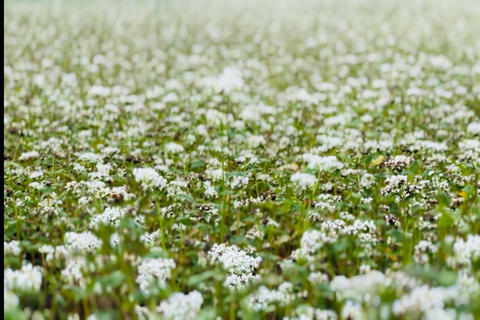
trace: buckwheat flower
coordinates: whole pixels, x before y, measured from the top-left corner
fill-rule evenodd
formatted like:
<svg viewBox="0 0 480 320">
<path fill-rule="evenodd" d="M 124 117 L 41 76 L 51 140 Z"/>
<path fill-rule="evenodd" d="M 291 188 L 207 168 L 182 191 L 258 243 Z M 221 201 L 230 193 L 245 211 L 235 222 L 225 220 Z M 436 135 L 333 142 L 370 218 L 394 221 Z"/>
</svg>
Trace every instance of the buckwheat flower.
<svg viewBox="0 0 480 320">
<path fill-rule="evenodd" d="M 266 310 L 270 305 L 273 301 L 272 300 L 273 296 L 268 288 L 264 286 L 260 286 L 255 294 L 250 294 L 250 295 L 246 297 L 246 302 L 247 308 L 253 311 L 258 312 L 262 310 Z"/>
<path fill-rule="evenodd" d="M 231 181 L 230 186 L 233 188 L 240 188 L 247 185 L 249 180 L 248 177 L 242 176 L 234 176 Z"/>
<path fill-rule="evenodd" d="M 196 130 L 197 135 L 204 136 L 206 136 L 208 133 L 206 126 L 202 124 L 201 124 L 197 126 L 195 130 Z"/>
<path fill-rule="evenodd" d="M 111 199 L 119 201 L 135 199 L 135 195 L 128 192 L 128 190 L 129 190 L 127 186 L 122 186 L 118 187 L 114 187 L 109 190 L 108 197 Z"/>
<path fill-rule="evenodd" d="M 360 185 L 365 188 L 370 188 L 376 184 L 375 176 L 371 174 L 367 173 L 363 174 L 360 181 Z"/>
<path fill-rule="evenodd" d="M 95 85 L 89 88 L 88 94 L 91 96 L 98 96 L 105 97 L 111 94 L 111 89 L 107 87 L 104 87 L 100 85 Z"/>
<path fill-rule="evenodd" d="M 333 239 L 325 233 L 321 231 L 317 230 L 313 230 L 311 231 L 307 231 L 303 234 L 300 242 L 302 254 L 306 255 L 313 254 L 319 249 L 326 243 L 330 243 Z"/>
<path fill-rule="evenodd" d="M 80 154 L 78 157 L 79 160 L 89 162 L 96 163 L 101 161 L 102 159 L 102 157 L 98 154 L 96 154 L 92 152 L 85 152 L 87 153 Z"/>
<path fill-rule="evenodd" d="M 480 122 L 471 122 L 467 127 L 467 132 L 472 134 L 475 135 L 480 135 Z"/>
<path fill-rule="evenodd" d="M 295 299 L 295 295 L 293 293 L 293 288 L 292 284 L 288 282 L 283 282 L 285 283 L 280 284 L 277 290 L 271 290 L 264 286 L 260 286 L 256 292 L 251 294 L 247 296 L 245 301 L 248 308 L 253 311 L 257 312 L 263 310 L 267 310 L 267 308 L 273 304 L 277 304 L 281 306 L 285 306 L 291 303 Z"/>
<path fill-rule="evenodd" d="M 137 182 L 141 182 L 144 187 L 155 187 L 157 188 L 162 189 L 166 186 L 167 182 L 168 181 L 161 176 L 160 176 L 156 170 L 152 168 L 136 168 L 134 169 L 133 170 L 133 174 Z"/>
<path fill-rule="evenodd" d="M 181 145 L 174 142 L 170 142 L 165 145 L 165 150 L 166 152 L 175 153 L 181 153 L 184 151 L 184 147 Z"/>
<path fill-rule="evenodd" d="M 414 258 L 415 262 L 421 264 L 425 264 L 429 262 L 429 257 L 427 253 L 429 253 L 433 254 L 437 251 L 437 247 L 434 246 L 430 241 L 422 240 L 415 246 L 414 251 Z"/>
<path fill-rule="evenodd" d="M 36 151 L 34 150 L 35 151 L 26 152 L 22 153 L 18 159 L 18 160 L 22 161 L 23 160 L 27 160 L 37 158 L 41 155 Z"/>
<path fill-rule="evenodd" d="M 358 303 L 351 300 L 347 300 L 344 305 L 342 309 L 341 316 L 342 314 L 342 319 L 362 319 L 364 318 L 361 304 Z"/>
<path fill-rule="evenodd" d="M 140 263 L 138 267 L 138 274 L 136 278 L 136 282 L 139 286 L 143 294 L 149 295 L 155 292 L 154 286 L 158 286 L 163 287 L 168 279 L 170 279 L 171 275 L 171 270 L 175 268 L 176 266 L 175 262 L 171 259 L 165 258 L 147 258 Z"/>
<path fill-rule="evenodd" d="M 217 192 L 214 187 L 213 187 L 209 181 L 205 181 L 204 184 L 205 191 L 204 192 L 206 198 L 215 198 L 218 196 Z"/>
<path fill-rule="evenodd" d="M 422 320 L 434 320 L 438 319 L 447 320 L 457 320 L 457 313 L 455 309 L 433 309 L 426 311 L 423 315 Z"/>
<path fill-rule="evenodd" d="M 103 213 L 93 216 L 89 224 L 90 228 L 97 228 L 99 224 L 117 226 L 120 222 L 120 221 L 124 216 L 126 212 L 126 209 L 122 209 L 114 207 L 110 207 L 105 209 Z"/>
<path fill-rule="evenodd" d="M 159 231 L 155 231 L 151 233 L 146 233 L 140 236 L 140 241 L 151 244 L 155 242 L 155 241 L 158 237 L 159 233 Z"/>
<path fill-rule="evenodd" d="M 384 162 L 384 166 L 394 169 L 399 170 L 403 169 L 409 165 L 414 160 L 410 157 L 401 155 L 398 155 Z"/>
<path fill-rule="evenodd" d="M 411 148 L 410 146 L 410 150 L 414 151 L 415 150 L 422 150 L 434 152 L 440 152 L 448 150 L 448 147 L 445 142 L 439 142 L 423 140 L 417 140 Z"/>
<path fill-rule="evenodd" d="M 480 153 L 480 141 L 472 139 L 466 139 L 462 141 L 458 143 L 458 145 L 461 150 L 471 150 Z"/>
<path fill-rule="evenodd" d="M 264 137 L 259 135 L 250 135 L 247 140 L 247 144 L 252 148 L 256 148 L 267 143 Z"/>
<path fill-rule="evenodd" d="M 110 155 L 115 154 L 120 152 L 120 150 L 116 147 L 106 147 L 102 149 L 101 148 L 100 152 L 105 155 Z"/>
<path fill-rule="evenodd" d="M 35 179 L 39 177 L 43 176 L 43 170 L 42 172 L 41 168 L 36 168 L 40 170 L 33 171 L 29 176 L 30 179 Z"/>
<path fill-rule="evenodd" d="M 314 313 L 315 317 L 314 319 L 317 320 L 337 320 L 338 318 L 337 314 L 334 311 L 330 310 L 315 309 Z"/>
<path fill-rule="evenodd" d="M 4 311 L 6 311 L 14 308 L 18 306 L 19 304 L 19 300 L 18 296 L 13 293 L 12 291 L 8 290 L 5 283 L 4 284 Z"/>
<path fill-rule="evenodd" d="M 329 281 L 329 277 L 326 273 L 320 272 L 312 272 L 308 277 L 308 281 L 314 283 L 319 283 L 317 284 L 324 283 L 328 283 Z"/>
<path fill-rule="evenodd" d="M 221 167 L 218 169 L 207 169 L 205 172 L 206 176 L 213 180 L 222 180 L 223 176 L 224 176 L 224 172 Z"/>
<path fill-rule="evenodd" d="M 162 315 L 162 318 L 166 320 L 195 320 L 200 312 L 203 299 L 201 293 L 195 290 L 185 295 L 180 292 L 176 292 L 170 295 L 167 300 L 162 301 L 156 309 L 157 312 Z"/>
<path fill-rule="evenodd" d="M 55 247 L 51 246 L 52 245 L 43 244 L 38 250 L 39 254 L 40 253 L 46 254 L 46 260 L 49 261 L 53 259 L 53 255 L 55 252 Z"/>
<path fill-rule="evenodd" d="M 81 205 L 85 205 L 91 201 L 92 199 L 92 197 L 81 197 L 80 199 L 79 197 L 78 204 Z"/>
<path fill-rule="evenodd" d="M 204 83 L 211 86 L 216 92 L 228 94 L 235 90 L 240 89 L 244 84 L 244 80 L 243 80 L 241 71 L 239 69 L 232 67 L 226 67 L 223 71 L 217 78 L 211 79 L 205 79 Z"/>
<path fill-rule="evenodd" d="M 433 310 L 443 310 L 446 303 L 456 300 L 461 296 L 458 287 L 454 286 L 446 287 L 431 287 L 427 285 L 423 285 L 413 288 L 412 291 L 402 296 L 394 301 L 392 307 L 393 314 L 398 317 L 405 314 L 418 315 L 422 313 L 430 312 Z"/>
<path fill-rule="evenodd" d="M 73 163 L 73 170 L 76 172 L 81 173 L 85 171 L 86 169 L 85 167 L 77 163 Z"/>
<path fill-rule="evenodd" d="M 65 239 L 66 247 L 74 251 L 87 252 L 92 252 L 101 247 L 102 241 L 96 237 L 92 232 L 86 231 L 88 232 L 77 233 L 73 232 L 69 232 L 65 233 Z"/>
<path fill-rule="evenodd" d="M 118 234 L 116 233 L 112 233 L 110 237 L 109 242 L 111 246 L 112 247 L 113 247 L 117 246 L 120 242 L 120 238 Z"/>
<path fill-rule="evenodd" d="M 242 286 L 257 278 L 253 273 L 258 267 L 262 259 L 259 257 L 254 257 L 248 254 L 245 250 L 241 250 L 236 246 L 234 245 L 227 247 L 223 244 L 220 245 L 214 244 L 208 255 L 212 263 L 219 262 L 221 263 L 223 267 L 229 274 L 226 281 L 226 286 L 233 288 Z"/>
<path fill-rule="evenodd" d="M 157 165 L 153 168 L 159 171 L 164 173 L 168 173 L 169 169 L 169 167 L 165 165 L 159 165 L 161 164 Z"/>
<path fill-rule="evenodd" d="M 322 171 L 329 171 L 337 169 L 342 169 L 344 165 L 334 156 L 319 156 L 314 154 L 310 154 L 306 153 L 308 154 L 303 154 L 303 160 L 308 163 L 308 167 L 314 169 L 318 169 Z"/>
<path fill-rule="evenodd" d="M 62 280 L 67 283 L 73 285 L 77 285 L 81 287 L 85 287 L 85 280 L 83 275 L 82 270 L 86 265 L 85 259 L 81 258 L 74 259 L 70 259 L 67 263 L 65 269 L 62 270 L 61 273 Z"/>
<path fill-rule="evenodd" d="M 105 184 L 103 181 L 97 180 L 89 180 L 82 183 L 87 187 L 88 194 L 94 194 L 100 191 L 101 191 L 105 188 Z"/>
<path fill-rule="evenodd" d="M 41 190 L 42 189 L 45 187 L 42 183 L 36 182 L 31 182 L 30 184 L 29 182 L 29 187 L 33 189 Z"/>
<path fill-rule="evenodd" d="M 253 226 L 247 233 L 245 236 L 248 239 L 263 239 L 264 235 L 264 233 L 260 230 L 259 230 L 257 226 Z"/>
<path fill-rule="evenodd" d="M 305 189 L 310 187 L 314 185 L 317 179 L 314 175 L 306 173 L 296 173 L 291 176 L 290 180 L 297 183 L 301 189 Z"/>
<path fill-rule="evenodd" d="M 76 313 L 75 313 L 68 315 L 67 320 L 80 320 L 80 316 Z"/>
<path fill-rule="evenodd" d="M 13 240 L 9 242 L 5 242 L 4 240 L 4 255 L 12 255 L 17 256 L 21 253 L 20 242 L 16 240 Z"/>
<path fill-rule="evenodd" d="M 365 293 L 375 293 L 378 288 L 389 285 L 389 281 L 385 275 L 382 272 L 373 270 L 347 279 L 345 276 L 335 276 L 330 283 L 330 287 L 336 294 L 339 299 L 353 299 L 361 301 L 366 298 Z"/>
<path fill-rule="evenodd" d="M 454 266 L 461 266 L 465 267 L 470 268 L 473 262 L 480 259 L 480 235 L 469 234 L 466 240 L 460 238 L 454 243 L 453 247 L 454 255 L 447 258 L 447 264 Z"/>
<path fill-rule="evenodd" d="M 109 172 L 112 170 L 112 165 L 108 164 L 97 163 L 96 165 L 97 171 L 95 172 L 90 172 L 89 174 L 89 178 L 92 179 L 98 179 L 106 181 L 108 181 L 110 178 Z"/>
<path fill-rule="evenodd" d="M 371 269 L 371 266 L 370 265 L 362 264 L 361 266 L 360 264 L 359 271 L 362 275 L 363 274 L 369 273 Z"/>
<path fill-rule="evenodd" d="M 389 177 L 385 180 L 386 186 L 381 190 L 381 194 L 383 195 L 387 195 L 387 194 L 399 192 L 401 187 L 406 185 L 407 183 L 407 176 L 403 175 L 395 175 L 390 177 Z"/>
<path fill-rule="evenodd" d="M 362 197 L 360 200 L 361 203 L 364 204 L 370 204 L 373 200 L 373 198 L 369 197 Z"/>
<path fill-rule="evenodd" d="M 28 263 L 22 266 L 20 270 L 4 269 L 4 286 L 9 290 L 17 292 L 36 292 L 40 291 L 41 286 L 42 282 L 42 268 Z"/>
<path fill-rule="evenodd" d="M 162 102 L 166 104 L 169 103 L 177 102 L 179 101 L 179 97 L 178 96 L 175 92 L 169 92 L 169 93 L 165 95 L 162 99 Z"/>
</svg>

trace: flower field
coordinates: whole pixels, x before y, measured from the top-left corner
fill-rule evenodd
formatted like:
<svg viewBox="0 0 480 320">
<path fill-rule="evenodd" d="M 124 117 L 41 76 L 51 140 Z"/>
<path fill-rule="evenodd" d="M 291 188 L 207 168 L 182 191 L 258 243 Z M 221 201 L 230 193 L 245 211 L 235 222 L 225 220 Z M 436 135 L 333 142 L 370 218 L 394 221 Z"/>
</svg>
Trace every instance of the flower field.
<svg viewBox="0 0 480 320">
<path fill-rule="evenodd" d="M 274 320 L 436 319 L 469 320 L 480 318 L 480 1 L 427 0 L 383 1 L 379 0 L 153 1 L 63 1 L 5 1 L 4 27 L 4 319 L 51 319 Z"/>
</svg>

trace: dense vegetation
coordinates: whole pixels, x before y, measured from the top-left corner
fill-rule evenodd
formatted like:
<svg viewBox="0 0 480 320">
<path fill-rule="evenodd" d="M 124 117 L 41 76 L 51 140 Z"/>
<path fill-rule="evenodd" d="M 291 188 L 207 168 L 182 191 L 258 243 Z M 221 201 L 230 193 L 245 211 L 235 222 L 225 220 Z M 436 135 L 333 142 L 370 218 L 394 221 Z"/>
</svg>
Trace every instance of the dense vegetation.
<svg viewBox="0 0 480 320">
<path fill-rule="evenodd" d="M 5 319 L 299 319 L 480 319 L 480 168 L 480 3 L 476 1 L 415 1 L 345 0 L 337 1 L 120 1 L 6 2 L 4 20 L 4 302 Z"/>
</svg>

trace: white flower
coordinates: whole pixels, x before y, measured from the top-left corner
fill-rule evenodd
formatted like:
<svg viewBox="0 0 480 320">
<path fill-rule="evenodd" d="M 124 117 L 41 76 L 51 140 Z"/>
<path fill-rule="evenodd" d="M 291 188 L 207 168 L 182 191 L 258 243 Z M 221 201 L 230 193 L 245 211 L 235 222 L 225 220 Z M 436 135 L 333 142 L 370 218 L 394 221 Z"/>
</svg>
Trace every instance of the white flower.
<svg viewBox="0 0 480 320">
<path fill-rule="evenodd" d="M 301 239 L 300 243 L 301 249 L 300 248 L 302 255 L 307 255 L 315 253 L 319 249 L 326 243 L 331 243 L 333 239 L 323 231 L 315 230 L 310 231 L 305 231 Z"/>
<path fill-rule="evenodd" d="M 36 182 L 31 182 L 30 184 L 29 182 L 29 187 L 33 189 L 41 190 L 43 187 L 44 189 L 44 185 L 42 183 Z"/>
<path fill-rule="evenodd" d="M 88 231 L 87 232 L 77 233 L 73 232 L 69 232 L 65 233 L 65 237 L 66 247 L 75 251 L 86 252 L 90 252 L 94 251 L 100 247 L 103 242 L 92 233 Z"/>
<path fill-rule="evenodd" d="M 174 142 L 170 142 L 165 145 L 165 151 L 173 153 L 180 153 L 184 151 L 184 147 L 181 145 Z"/>
<path fill-rule="evenodd" d="M 17 307 L 19 303 L 19 299 L 17 295 L 16 295 L 11 291 L 7 289 L 5 282 L 4 283 L 4 311 Z"/>
<path fill-rule="evenodd" d="M 461 239 L 461 238 L 456 241 L 453 246 L 454 256 L 448 257 L 447 261 L 450 265 L 455 266 L 457 265 L 462 266 L 469 268 L 473 262 L 480 259 L 480 235 L 469 234 L 466 240 Z"/>
<path fill-rule="evenodd" d="M 138 275 L 136 279 L 136 282 L 139 286 L 142 292 L 147 295 L 154 293 L 152 286 L 155 285 L 162 287 L 171 276 L 171 270 L 176 267 L 175 263 L 172 259 L 162 258 L 149 258 L 142 261 L 138 267 Z"/>
<path fill-rule="evenodd" d="M 166 186 L 167 182 L 167 180 L 165 179 L 160 175 L 158 173 L 155 169 L 151 168 L 137 168 L 133 169 L 133 176 L 134 174 L 136 182 L 141 182 L 147 187 L 151 186 L 162 189 Z"/>
<path fill-rule="evenodd" d="M 105 209 L 105 210 L 102 214 L 96 215 L 91 219 L 90 224 L 90 228 L 95 228 L 101 223 L 105 225 L 106 225 L 110 224 L 114 226 L 118 225 L 120 221 L 126 213 L 126 209 L 122 209 L 113 207 L 110 207 Z"/>
<path fill-rule="evenodd" d="M 78 159 L 83 161 L 95 163 L 100 162 L 102 159 L 101 155 L 96 154 L 91 152 L 87 152 L 80 155 L 79 155 Z"/>
<path fill-rule="evenodd" d="M 258 267 L 262 259 L 259 257 L 252 257 L 245 251 L 240 249 L 234 245 L 227 247 L 223 244 L 214 244 L 208 255 L 211 262 L 219 261 L 225 270 L 230 273 L 226 281 L 226 285 L 229 287 L 238 287 L 246 284 L 257 278 L 253 273 Z"/>
<path fill-rule="evenodd" d="M 157 307 L 156 311 L 161 314 L 163 319 L 168 320 L 195 320 L 200 312 L 203 299 L 201 293 L 195 290 L 191 292 L 186 295 L 180 292 L 176 292 L 170 295 L 167 300 L 162 301 L 158 307 Z"/>
<path fill-rule="evenodd" d="M 223 93 L 228 94 L 235 90 L 240 89 L 244 84 L 242 76 L 241 71 L 235 68 L 231 67 L 226 67 L 221 74 L 217 77 L 205 77 L 200 80 L 200 85 L 207 88 L 211 88 L 219 93 Z"/>
<path fill-rule="evenodd" d="M 18 160 L 25 160 L 37 158 L 41 155 L 36 151 L 31 151 L 29 152 L 25 152 L 21 154 Z"/>
<path fill-rule="evenodd" d="M 309 282 L 316 283 L 328 283 L 329 279 L 328 275 L 326 273 L 320 272 L 312 272 L 309 276 L 308 278 Z"/>
<path fill-rule="evenodd" d="M 471 133 L 475 135 L 480 135 L 480 122 L 471 122 L 467 127 L 467 132 Z"/>
<path fill-rule="evenodd" d="M 4 240 L 4 255 L 13 255 L 17 256 L 21 253 L 20 242 L 15 240 L 13 240 L 9 242 L 5 242 Z"/>
<path fill-rule="evenodd" d="M 256 292 L 251 294 L 246 297 L 246 301 L 247 307 L 253 311 L 257 312 L 262 310 L 266 310 L 270 305 L 275 304 L 279 304 L 280 306 L 284 306 L 289 304 L 295 299 L 295 295 L 293 293 L 293 286 L 290 282 L 285 282 L 280 284 L 277 290 L 271 290 L 264 286 L 260 286 Z"/>
<path fill-rule="evenodd" d="M 43 172 L 40 168 L 39 170 L 32 172 L 29 177 L 31 179 L 35 179 L 39 177 L 43 176 Z"/>
<path fill-rule="evenodd" d="M 247 185 L 249 180 L 248 177 L 242 176 L 234 176 L 231 181 L 230 186 L 233 188 L 239 188 Z"/>
<path fill-rule="evenodd" d="M 329 171 L 337 169 L 342 169 L 344 165 L 334 156 L 325 156 L 325 157 L 307 153 L 303 155 L 303 160 L 308 163 L 308 167 L 314 169 L 318 169 L 324 171 Z"/>
<path fill-rule="evenodd" d="M 61 271 L 61 275 L 64 282 L 74 285 L 78 285 L 81 287 L 85 287 L 85 280 L 82 273 L 82 270 L 85 266 L 86 262 L 82 257 L 77 259 L 69 259 L 64 270 Z"/>
<path fill-rule="evenodd" d="M 216 198 L 218 195 L 215 189 L 211 184 L 209 181 L 205 181 L 204 184 L 205 191 L 204 193 L 206 198 Z"/>
<path fill-rule="evenodd" d="M 305 189 L 314 185 L 317 179 L 314 175 L 306 173 L 296 173 L 291 176 L 290 180 L 293 182 L 297 182 L 301 189 Z"/>
<path fill-rule="evenodd" d="M 74 163 L 73 166 L 73 170 L 76 172 L 81 173 L 85 171 L 86 169 L 85 167 L 77 163 Z"/>
<path fill-rule="evenodd" d="M 350 300 L 347 300 L 342 310 L 342 319 L 363 319 L 362 314 L 362 308 L 361 304 L 358 303 Z"/>
<path fill-rule="evenodd" d="M 39 292 L 42 282 L 42 267 L 34 266 L 30 264 L 25 264 L 20 270 L 4 269 L 4 285 L 7 290 L 22 292 Z"/>
</svg>

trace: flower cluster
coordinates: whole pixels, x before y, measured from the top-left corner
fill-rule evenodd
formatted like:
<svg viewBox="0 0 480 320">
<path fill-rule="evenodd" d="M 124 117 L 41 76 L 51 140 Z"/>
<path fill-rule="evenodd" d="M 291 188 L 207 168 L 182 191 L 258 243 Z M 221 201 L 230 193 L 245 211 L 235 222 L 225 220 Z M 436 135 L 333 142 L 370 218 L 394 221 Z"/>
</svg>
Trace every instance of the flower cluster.
<svg viewBox="0 0 480 320">
<path fill-rule="evenodd" d="M 229 274 L 224 282 L 228 287 L 233 288 L 242 287 L 254 280 L 260 278 L 254 274 L 254 270 L 258 268 L 262 260 L 260 257 L 253 257 L 244 250 L 239 249 L 236 245 L 228 246 L 224 244 L 215 244 L 208 253 L 210 261 L 214 263 L 218 261 Z"/>
</svg>

